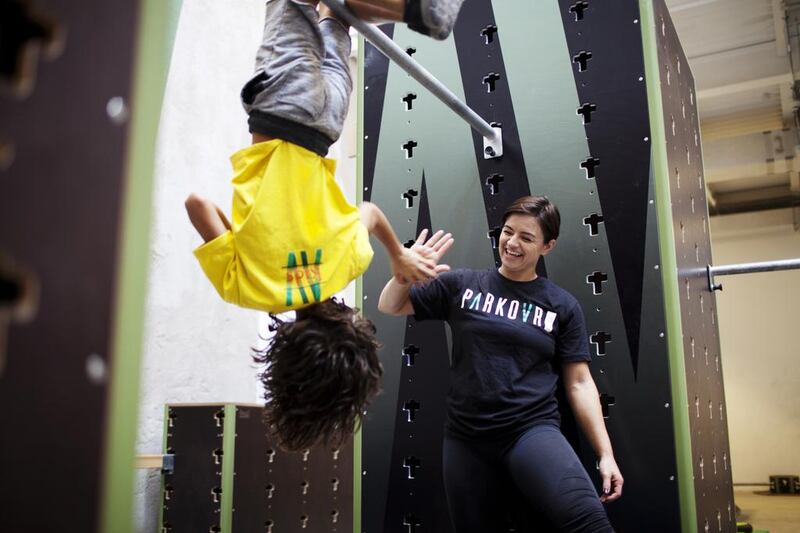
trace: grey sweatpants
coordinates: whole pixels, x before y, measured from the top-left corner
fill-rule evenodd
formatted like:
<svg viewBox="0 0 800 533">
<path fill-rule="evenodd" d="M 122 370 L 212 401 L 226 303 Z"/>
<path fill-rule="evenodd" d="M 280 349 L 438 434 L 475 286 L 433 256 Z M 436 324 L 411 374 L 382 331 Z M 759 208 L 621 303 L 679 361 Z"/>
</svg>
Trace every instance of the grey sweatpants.
<svg viewBox="0 0 800 533">
<path fill-rule="evenodd" d="M 255 74 L 242 90 L 243 105 L 249 114 L 255 110 L 270 114 L 317 130 L 333 141 L 340 136 L 346 115 L 353 83 L 348 64 L 351 47 L 349 34 L 342 24 L 332 19 L 320 20 L 315 7 L 293 0 L 266 0 L 266 17 L 262 42 L 257 53 Z"/>
</svg>

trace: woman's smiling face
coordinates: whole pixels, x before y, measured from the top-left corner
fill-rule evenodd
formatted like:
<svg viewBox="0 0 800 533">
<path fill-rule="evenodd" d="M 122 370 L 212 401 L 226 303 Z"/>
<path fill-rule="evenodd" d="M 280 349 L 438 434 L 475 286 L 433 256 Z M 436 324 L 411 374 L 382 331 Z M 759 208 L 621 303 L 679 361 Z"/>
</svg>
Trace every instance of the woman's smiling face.
<svg viewBox="0 0 800 533">
<path fill-rule="evenodd" d="M 504 277 L 516 281 L 529 281 L 536 278 L 536 266 L 540 257 L 545 255 L 551 251 L 555 245 L 555 239 L 545 243 L 540 224 L 535 217 L 522 214 L 512 214 L 506 220 L 501 233 L 499 243 L 500 258 L 502 265 L 499 270 Z"/>
</svg>

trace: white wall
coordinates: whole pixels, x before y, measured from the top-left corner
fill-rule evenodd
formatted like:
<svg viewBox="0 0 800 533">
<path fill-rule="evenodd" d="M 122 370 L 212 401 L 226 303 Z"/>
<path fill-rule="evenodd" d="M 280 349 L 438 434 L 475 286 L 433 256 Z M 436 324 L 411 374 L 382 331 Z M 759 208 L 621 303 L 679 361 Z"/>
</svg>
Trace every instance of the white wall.
<svg viewBox="0 0 800 533">
<path fill-rule="evenodd" d="M 766 482 L 771 474 L 800 474 L 800 349 L 800 270 L 790 271 L 719 277 L 725 289 L 717 294 L 717 301 L 734 483 Z M 786 209 L 711 218 L 711 227 L 714 261 L 715 265 L 794 258 L 800 257 L 800 232 L 793 228 L 793 210 Z M 795 214 L 800 223 L 800 209 Z"/>
<path fill-rule="evenodd" d="M 157 145 L 154 209 L 151 245 L 137 447 L 137 454 L 162 453 L 164 403 L 176 402 L 260 402 L 261 394 L 250 358 L 250 348 L 257 343 L 259 330 L 266 331 L 267 315 L 225 304 L 207 281 L 191 252 L 201 241 L 186 217 L 183 201 L 191 191 L 209 197 L 229 213 L 231 196 L 229 155 L 250 143 L 245 116 L 239 101 L 240 88 L 252 73 L 255 51 L 261 37 L 264 3 L 260 0 L 225 2 L 210 0 L 183 1 L 166 91 Z M 157 472 L 138 471 L 135 510 L 136 531 L 143 533 L 155 533 L 158 524 L 160 477 Z M 339 173 L 347 198 L 355 198 L 355 112 L 351 112 L 346 130 L 348 141 L 332 147 L 331 156 L 339 159 Z M 347 302 L 352 303 L 353 287 L 344 292 Z"/>
</svg>

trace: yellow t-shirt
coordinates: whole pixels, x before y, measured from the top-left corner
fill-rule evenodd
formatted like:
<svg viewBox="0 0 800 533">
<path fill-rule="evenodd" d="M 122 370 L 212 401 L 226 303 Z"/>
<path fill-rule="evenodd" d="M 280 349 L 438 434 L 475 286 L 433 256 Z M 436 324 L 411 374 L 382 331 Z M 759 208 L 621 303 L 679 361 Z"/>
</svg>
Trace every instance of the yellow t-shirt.
<svg viewBox="0 0 800 533">
<path fill-rule="evenodd" d="M 361 222 L 358 209 L 347 201 L 334 179 L 335 162 L 289 142 L 275 139 L 242 149 L 231 157 L 234 170 L 231 230 L 197 248 L 194 252 L 208 278 L 225 301 L 244 307 L 275 312 L 301 308 L 328 299 L 365 271 L 374 255 L 366 228 Z"/>
</svg>

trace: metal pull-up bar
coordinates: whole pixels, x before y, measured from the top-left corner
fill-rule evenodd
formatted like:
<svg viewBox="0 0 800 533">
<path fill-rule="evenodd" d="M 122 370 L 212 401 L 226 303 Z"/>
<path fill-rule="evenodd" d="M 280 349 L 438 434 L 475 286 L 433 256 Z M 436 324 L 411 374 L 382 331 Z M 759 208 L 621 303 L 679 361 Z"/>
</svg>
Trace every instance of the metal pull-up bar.
<svg viewBox="0 0 800 533">
<path fill-rule="evenodd" d="M 502 156 L 502 133 L 500 127 L 489 124 L 463 102 L 443 84 L 375 26 L 365 22 L 354 15 L 342 0 L 320 0 L 339 17 L 356 30 L 370 42 L 384 55 L 395 63 L 458 115 L 484 137 L 484 157 L 488 159 Z"/>
<path fill-rule="evenodd" d="M 722 285 L 715 282 L 713 277 L 746 273 L 768 272 L 786 270 L 800 269 L 800 258 L 794 259 L 761 262 L 714 266 L 708 265 L 706 269 L 707 272 L 709 291 L 722 290 Z"/>
</svg>

